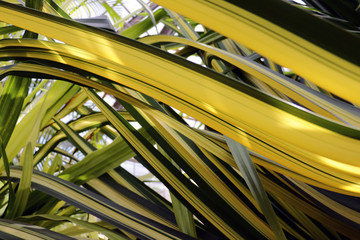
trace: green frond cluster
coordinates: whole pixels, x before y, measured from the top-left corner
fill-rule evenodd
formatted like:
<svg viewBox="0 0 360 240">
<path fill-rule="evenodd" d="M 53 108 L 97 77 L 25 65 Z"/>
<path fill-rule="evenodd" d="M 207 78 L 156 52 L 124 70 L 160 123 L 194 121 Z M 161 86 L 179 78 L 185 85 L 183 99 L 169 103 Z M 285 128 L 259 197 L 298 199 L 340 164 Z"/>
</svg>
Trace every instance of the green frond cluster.
<svg viewBox="0 0 360 240">
<path fill-rule="evenodd" d="M 360 69 L 360 3 L 356 0 L 307 0 L 299 1 L 261 0 L 244 1 L 224 0 L 126 0 L 7 0 L 0 3 L 0 239 L 106 239 L 133 240 L 202 239 L 206 240 L 303 239 L 332 239 L 343 240 L 360 238 Z"/>
</svg>

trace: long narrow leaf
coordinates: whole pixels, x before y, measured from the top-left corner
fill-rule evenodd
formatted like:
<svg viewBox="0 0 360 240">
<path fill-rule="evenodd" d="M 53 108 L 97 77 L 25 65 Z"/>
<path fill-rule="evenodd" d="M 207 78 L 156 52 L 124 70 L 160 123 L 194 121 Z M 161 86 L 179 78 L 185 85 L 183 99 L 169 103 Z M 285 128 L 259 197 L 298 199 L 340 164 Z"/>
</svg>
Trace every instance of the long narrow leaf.
<svg viewBox="0 0 360 240">
<path fill-rule="evenodd" d="M 53 196 L 66 201 L 106 221 L 135 235 L 144 239 L 193 239 L 193 238 L 175 230 L 133 212 L 112 202 L 111 201 L 84 189 L 76 185 L 50 175 L 40 172 L 34 170 L 32 181 L 32 187 L 47 193 Z M 21 177 L 22 170 L 18 168 L 12 168 L 11 173 L 12 178 L 16 179 L 20 179 Z"/>
<path fill-rule="evenodd" d="M 271 203 L 257 173 L 256 168 L 249 155 L 245 147 L 231 139 L 227 137 L 225 137 L 230 149 L 241 172 L 245 180 L 253 195 L 259 204 L 271 228 L 277 236 L 277 239 L 286 239 L 286 238 L 282 230 L 276 215 L 271 205 Z"/>
<path fill-rule="evenodd" d="M 280 64 L 288 66 L 300 75 L 337 94 L 353 102 L 359 103 L 360 99 L 354 89 L 358 89 L 359 80 L 359 55 L 353 52 L 359 41 L 358 37 L 342 30 L 283 1 L 271 0 L 241 1 L 214 0 L 210 1 L 197 1 L 193 0 L 179 1 L 155 0 L 158 4 L 192 18 L 200 23 L 210 27 L 214 30 L 239 42 L 261 54 L 272 59 Z M 346 86 L 339 87 L 338 79 L 343 79 Z M 342 39 L 343 45 L 339 44 L 338 39 Z M 332 37 L 327 37 L 330 32 Z M 298 21 L 299 17 L 303 21 Z M 266 4 L 267 8 L 263 8 Z M 233 24 L 225 24 L 230 22 Z"/>
<path fill-rule="evenodd" d="M 23 169 L 19 185 L 16 193 L 15 200 L 13 207 L 8 209 L 9 210 L 6 215 L 6 217 L 12 219 L 16 217 L 21 216 L 26 208 L 26 205 L 29 197 L 31 182 L 33 166 L 32 163 L 32 156 L 33 150 L 32 145 L 29 141 L 28 143 L 25 147 L 23 155 Z"/>
<path fill-rule="evenodd" d="M 88 90 L 87 92 L 89 96 L 108 117 L 109 119 L 129 143 L 129 144 L 137 153 L 146 154 L 143 158 L 143 162 L 153 169 L 157 169 L 163 174 L 157 174 L 157 178 L 165 180 L 170 182 L 166 185 L 171 189 L 179 188 L 187 192 L 192 191 L 192 194 L 188 193 L 187 194 L 190 198 L 186 201 L 194 202 L 194 205 L 186 205 L 194 209 L 202 209 L 205 207 L 203 202 L 199 202 L 198 198 L 206 202 L 207 205 L 215 205 L 221 203 L 225 205 L 226 202 L 215 194 L 212 197 L 216 197 L 213 201 L 206 197 L 206 193 L 202 191 L 196 190 L 197 194 L 194 195 L 195 188 L 189 182 L 189 181 L 179 174 L 179 170 L 174 167 L 169 161 L 145 141 L 142 138 L 132 127 L 111 109 L 93 92 Z M 255 220 L 250 224 L 246 221 L 245 222 L 243 217 L 250 217 L 248 216 L 243 216 L 232 214 L 229 212 L 229 208 L 224 208 L 220 209 L 216 209 L 216 213 L 200 211 L 200 214 L 212 215 L 214 217 L 201 219 L 204 221 L 208 221 L 217 226 L 219 230 L 228 235 L 229 238 L 234 238 L 235 235 L 240 236 L 237 229 L 233 225 L 235 220 L 230 219 L 228 218 L 233 218 L 237 219 L 236 222 L 242 222 L 243 226 L 246 224 L 247 228 L 241 228 L 247 232 L 242 232 L 242 234 L 259 238 L 263 238 L 262 234 L 270 234 L 262 223 Z M 177 193 L 177 197 L 183 199 L 184 196 L 179 195 L 177 190 L 172 193 Z M 173 174 L 175 178 L 169 178 L 169 174 Z M 259 226 L 262 226 L 266 229 L 259 229 Z M 251 215 L 250 218 L 253 218 L 251 212 L 247 212 Z M 212 190 L 208 186 L 207 191 Z M 202 183 L 201 184 L 204 188 L 206 185 Z M 215 215 L 218 220 L 214 221 Z M 175 186 L 174 181 L 178 182 Z M 227 226 L 228 223 L 231 226 Z M 200 178 L 198 179 L 201 183 Z"/>
<path fill-rule="evenodd" d="M 355 180 L 350 180 L 352 177 L 348 174 L 346 174 L 342 171 L 353 171 L 356 169 L 346 168 L 334 168 L 334 165 L 325 164 L 318 157 L 313 156 L 313 158 L 306 160 L 312 163 L 310 171 L 309 166 L 299 159 L 294 159 L 294 157 L 284 153 L 275 148 L 270 151 L 268 143 L 267 145 L 263 145 L 263 142 L 251 135 L 247 135 L 246 139 L 243 138 L 241 134 L 237 133 L 233 136 L 239 137 L 240 140 L 244 141 L 244 143 L 249 144 L 249 141 L 256 143 L 251 145 L 252 149 L 258 151 L 271 159 L 271 156 L 276 157 L 277 161 L 282 164 L 288 167 L 292 167 L 298 171 L 299 171 L 299 166 L 301 166 L 303 170 L 301 172 L 309 178 L 318 180 L 311 183 L 317 185 L 320 183 L 322 183 L 321 187 L 329 189 L 330 184 L 332 187 L 338 186 L 330 189 L 340 192 L 352 192 L 349 190 L 355 191 L 356 185 L 343 182 L 342 184 L 349 185 L 345 188 L 340 186 L 345 186 L 343 185 L 339 185 L 339 178 L 331 179 L 336 175 L 340 176 L 345 179 L 352 181 L 357 181 Z M 76 77 L 72 75 L 67 75 L 75 81 L 84 82 L 92 86 L 96 86 L 103 89 L 105 87 L 101 85 L 83 78 L 81 80 Z M 111 88 L 106 91 L 119 95 L 123 98 L 129 98 L 125 95 L 115 91 L 115 93 Z M 337 127 L 332 129 L 338 131 L 341 129 L 347 131 L 351 129 L 347 129 L 340 125 L 336 124 Z M 320 120 L 319 124 L 330 124 L 330 126 L 335 123 L 323 121 L 325 120 L 318 118 L 316 120 Z M 273 124 L 279 126 L 279 122 L 277 119 Z M 274 125 L 270 128 L 265 128 L 268 130 L 273 131 Z M 351 142 L 344 142 L 345 145 L 349 145 Z M 265 124 L 263 122 L 257 127 L 263 126 Z M 292 128 L 285 127 L 289 132 Z M 228 133 L 234 134 L 234 129 Z M 339 138 L 337 137 L 335 142 L 339 142 Z M 267 137 L 268 141 L 272 141 L 272 138 L 268 138 Z M 295 134 L 301 134 L 303 136 L 302 132 L 298 132 Z M 310 113 L 302 112 L 302 114 L 308 114 Z M 295 123 L 291 122 L 291 126 Z M 357 135 L 353 131 L 354 136 Z M 287 144 L 289 144 L 289 140 L 287 140 Z M 134 100 L 131 102 L 135 104 Z M 164 116 L 159 115 L 160 118 Z M 272 151 L 275 150 L 276 154 Z M 355 153 L 351 150 L 352 154 Z M 278 102 L 277 104 L 283 104 Z M 272 114 L 267 116 L 273 116 Z M 317 132 L 318 135 L 321 132 Z M 327 135 L 327 139 L 328 137 L 331 135 Z M 47 71 L 50 72 L 49 68 Z M 316 172 L 318 174 L 313 174 Z M 33 67 L 30 69 L 34 69 Z M 283 127 L 288 125 L 284 125 Z M 286 159 L 286 161 L 282 161 Z M 322 171 L 318 170 L 322 169 Z M 294 119 L 290 120 L 293 121 Z M 275 144 L 278 145 L 279 143 Z M 304 156 L 300 157 L 303 158 Z"/>
<path fill-rule="evenodd" d="M 84 221 L 71 217 L 52 215 L 48 215 L 44 214 L 42 215 L 38 215 L 24 216 L 18 219 L 29 221 L 33 221 L 35 220 L 44 219 L 54 221 L 66 221 L 71 222 L 77 225 L 87 229 L 89 231 L 97 231 L 102 233 L 111 239 L 128 240 L 130 239 L 125 236 L 121 235 L 104 227 L 100 226 L 95 223 L 91 223 Z"/>
<path fill-rule="evenodd" d="M 80 151 L 84 153 L 86 155 L 97 149 L 81 137 L 73 130 L 65 124 L 58 119 L 54 117 L 53 120 L 59 125 L 63 132 L 67 135 L 69 140 L 77 147 L 78 147 Z"/>
<path fill-rule="evenodd" d="M 7 220 L 1 219 L 0 222 L 0 238 L 5 239 L 17 239 L 15 240 L 21 239 L 44 240 L 42 239 L 55 240 L 75 240 L 75 238 L 73 238 L 63 235 L 60 234 L 38 226 L 28 224 L 21 222 Z"/>
</svg>

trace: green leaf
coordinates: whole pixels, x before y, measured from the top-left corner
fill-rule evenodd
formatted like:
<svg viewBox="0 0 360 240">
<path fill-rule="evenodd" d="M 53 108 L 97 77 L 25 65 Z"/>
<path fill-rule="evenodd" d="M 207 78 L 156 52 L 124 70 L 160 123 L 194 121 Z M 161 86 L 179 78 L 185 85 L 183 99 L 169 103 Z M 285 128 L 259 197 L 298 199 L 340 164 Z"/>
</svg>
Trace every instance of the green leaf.
<svg viewBox="0 0 360 240">
<path fill-rule="evenodd" d="M 182 35 L 189 39 L 194 40 L 195 40 L 199 39 L 199 35 L 193 29 L 188 22 L 186 22 L 184 17 L 183 17 L 177 13 L 170 10 L 166 10 L 171 18 L 173 19 L 176 25 L 180 28 Z"/>
<path fill-rule="evenodd" d="M 15 26 L 7 26 L 3 27 L 0 27 L 0 35 L 4 35 L 7 34 L 12 33 L 23 30 L 23 29 L 20 28 Z"/>
<path fill-rule="evenodd" d="M 227 142 L 237 164 L 250 190 L 260 206 L 265 217 L 271 228 L 274 232 L 278 240 L 279 239 L 286 239 L 274 210 L 259 177 L 254 164 L 251 159 L 246 147 L 229 138 L 225 136 Z"/>
<path fill-rule="evenodd" d="M 85 155 L 86 155 L 96 150 L 97 149 L 80 136 L 73 130 L 68 126 L 55 117 L 53 117 L 53 120 L 58 124 L 61 129 L 67 136 L 70 142 L 71 142 Z"/>
<path fill-rule="evenodd" d="M 11 187 L 21 185 L 31 170 L 31 164 L 20 155 L 20 165 L 27 165 L 23 172 L 10 166 L 17 163 L 21 149 L 38 142 L 32 165 L 53 177 L 36 172 L 32 173 L 32 186 L 45 192 L 31 191 L 23 214 L 32 215 L 46 214 L 74 218 L 92 223 L 97 215 L 110 223 L 95 223 L 132 239 L 181 239 L 189 237 L 179 231 L 173 213 L 174 209 L 181 230 L 201 239 L 284 239 L 283 231 L 289 239 L 352 239 L 360 234 L 358 228 L 360 220 L 356 197 L 360 196 L 360 155 L 359 66 L 357 17 L 360 7 L 358 0 L 308 0 L 296 5 L 294 1 L 264 0 L 243 1 L 225 0 L 198 1 L 192 0 L 154 0 L 172 10 L 162 16 L 164 9 L 148 1 L 148 14 L 130 9 L 125 1 L 26 0 L 22 1 L 8 0 L 0 2 L 0 33 L 14 32 L 1 36 L 0 47 L 0 80 L 7 85 L 11 79 L 31 79 L 32 94 L 25 88 L 22 112 L 17 115 L 17 101 L 5 101 L 6 85 L 0 100 L 1 117 L 10 117 L 10 125 L 0 119 L 0 141 L 4 131 L 11 139 L 3 140 L 0 183 L 0 215 L 13 209 L 14 199 L 11 195 Z M 160 35 L 136 40 L 73 21 L 59 6 L 76 18 L 107 15 L 122 25 L 134 26 L 123 35 L 137 38 L 159 21 L 166 23 Z M 137 178 L 138 168 L 133 175 L 118 165 L 132 156 L 174 194 L 173 206 Z M 28 222 L 72 236 L 98 238 L 96 230 L 82 228 L 67 220 L 28 217 Z M 40 227 L 29 233 L 22 223 L 14 223 L 18 228 L 0 225 L 0 239 L 49 239 Z M 89 153 L 84 159 L 59 142 L 67 138 L 62 129 L 76 142 L 87 145 L 76 133 L 86 131 L 85 139 L 90 138 L 98 150 L 82 150 Z M 85 103 L 87 96 L 78 85 L 105 92 L 106 99 L 117 98 L 113 109 L 125 107 L 128 112 L 116 112 L 91 91 L 93 99 L 111 121 L 107 120 L 90 101 Z M 249 173 L 242 174 L 226 143 L 224 134 L 242 145 Z M 192 129 L 181 118 L 194 119 L 208 130 Z M 54 116 L 58 119 L 65 117 L 75 119 L 60 127 L 52 120 Z M 191 55 L 202 56 L 202 67 L 186 60 Z M 38 91 L 44 79 L 51 79 L 46 86 L 49 93 L 45 99 L 45 92 Z M 250 191 L 241 175 L 253 181 L 255 193 Z M 198 22 L 203 28 L 200 40 L 196 34 Z M 137 130 L 129 122 L 135 120 L 144 128 Z M 16 95 L 19 89 L 13 88 L 8 93 Z M 123 10 L 130 13 L 120 20 Z M 76 188 L 69 181 L 82 185 Z M 280 222 L 271 223 L 271 216 Z M 24 190 L 15 188 L 20 196 Z M 265 196 L 265 204 L 258 200 Z M 183 35 L 190 39 L 174 37 Z M 77 85 L 60 82 L 68 81 Z"/>
<path fill-rule="evenodd" d="M 172 204 L 177 223 L 181 231 L 191 236 L 196 237 L 196 232 L 193 214 L 173 195 L 171 195 Z"/>
<path fill-rule="evenodd" d="M 155 3 L 189 17 L 198 22 L 236 41 L 284 66 L 288 67 L 303 77 L 332 92 L 343 98 L 355 103 L 360 103 L 360 99 L 356 91 L 351 89 L 359 89 L 359 55 L 353 52 L 357 47 L 359 39 L 356 35 L 348 33 L 337 27 L 283 1 L 272 0 L 240 1 L 216 0 L 211 2 L 191 0 L 181 1 L 155 0 Z M 342 79 L 346 86 L 339 86 L 338 79 Z M 343 44 L 338 43 L 341 38 Z M 225 22 L 232 24 L 223 24 Z"/>
<path fill-rule="evenodd" d="M 5 150 L 5 146 L 3 144 L 1 136 L 0 138 L 0 144 L 1 156 L 3 160 L 4 168 L 6 173 L 7 179 L 7 183 L 9 186 L 8 208 L 11 209 L 13 209 L 14 202 L 15 200 L 15 196 L 13 186 L 11 182 L 10 174 L 10 170 L 9 161 Z"/>
<path fill-rule="evenodd" d="M 143 8 L 149 16 L 151 20 L 153 25 L 155 28 L 157 33 L 159 34 L 159 32 L 157 28 L 157 21 L 153 12 L 149 6 L 141 0 L 137 0 L 137 1 Z"/>
<path fill-rule="evenodd" d="M 68 168 L 61 173 L 59 177 L 60 177 L 66 180 L 81 184 L 88 181 L 92 179 L 100 176 L 109 170 L 114 168 L 118 166 L 123 162 L 129 159 L 136 154 L 131 150 L 123 139 L 119 137 L 110 144 L 98 150 L 87 155 L 83 160 L 76 164 Z"/>
<path fill-rule="evenodd" d="M 101 226 L 95 223 L 92 223 L 76 219 L 77 218 L 62 216 L 43 214 L 38 215 L 24 216 L 18 218 L 18 220 L 27 221 L 31 221 L 44 220 L 44 219 L 58 222 L 58 221 L 62 222 L 67 221 L 67 222 L 71 222 L 83 228 L 87 229 L 87 231 L 96 231 L 102 233 L 108 237 L 110 239 L 128 240 L 130 239 L 125 236 L 117 233 L 116 232 Z"/>
<path fill-rule="evenodd" d="M 104 113 L 109 119 L 115 127 L 137 154 L 143 164 L 152 172 L 175 194 L 177 198 L 182 199 L 192 211 L 199 213 L 198 217 L 201 217 L 201 221 L 210 222 L 218 227 L 225 234 L 230 238 L 234 238 L 243 235 L 261 239 L 264 238 L 264 235 L 271 234 L 263 223 L 257 219 L 252 222 L 247 222 L 244 218 L 250 217 L 241 212 L 234 213 L 233 209 L 229 206 L 224 198 L 228 197 L 231 199 L 233 193 L 229 193 L 230 197 L 223 193 L 221 197 L 217 193 L 218 189 L 212 189 L 212 186 L 206 185 L 205 180 L 196 174 L 196 170 L 191 168 L 171 147 L 166 149 L 172 152 L 174 157 L 183 163 L 181 167 L 186 167 L 186 171 L 192 171 L 192 177 L 196 177 L 195 182 L 199 183 L 201 188 L 198 188 L 185 178 L 175 166 L 141 136 L 136 130 L 111 108 L 96 94 L 90 90 L 86 90 L 89 97 Z M 147 123 L 144 127 L 150 129 L 149 133 L 163 144 L 170 145 L 160 138 L 156 131 L 152 131 Z M 235 228 L 235 221 L 237 226 L 240 221 L 242 230 Z M 210 211 L 209 206 L 221 205 L 221 208 L 212 208 Z M 186 191 L 186 196 L 184 193 L 180 194 L 179 191 Z M 251 211 L 247 211 L 248 215 L 252 215 Z M 206 214 L 207 218 L 202 217 L 202 214 Z M 208 209 L 204 212 L 204 207 Z M 184 194 L 187 198 L 185 201 Z M 261 230 L 260 226 L 264 227 Z M 230 211 L 232 214 L 230 217 Z M 217 219 L 215 222 L 215 216 Z"/>
<path fill-rule="evenodd" d="M 133 38 L 137 38 L 142 34 L 154 26 L 152 21 L 151 18 L 147 18 L 142 21 L 131 27 L 121 32 L 121 35 L 126 37 Z M 155 21 L 157 22 L 163 17 L 167 14 L 166 13 L 164 9 L 160 9 L 154 12 Z"/>
<path fill-rule="evenodd" d="M 276 156 L 277 162 L 291 169 L 300 168 L 308 173 L 304 174 L 310 179 L 316 180 L 311 183 L 322 187 L 339 192 L 356 192 L 357 185 L 349 184 L 349 181 L 357 181 L 352 176 L 343 172 L 344 170 L 349 172 L 356 171 L 355 168 L 338 169 L 332 164 L 327 164 L 317 161 L 322 155 L 329 156 L 336 153 L 344 151 L 343 154 L 350 154 L 349 158 L 341 158 L 340 163 L 346 159 L 347 163 L 352 162 L 352 157 L 355 157 L 354 149 L 332 148 L 325 151 L 310 147 L 316 143 L 310 144 L 314 141 L 318 144 L 328 144 L 332 146 L 330 142 L 317 141 L 319 138 L 310 137 L 314 132 L 305 132 L 297 131 L 300 125 L 305 128 L 312 128 L 317 129 L 321 126 L 322 132 L 317 131 L 316 135 L 321 133 L 325 135 L 328 140 L 332 139 L 338 143 L 341 139 L 343 145 L 356 144 L 358 133 L 357 129 L 334 122 L 280 101 L 280 100 L 269 96 L 245 85 L 239 84 L 229 79 L 222 79 L 228 84 L 237 88 L 227 88 L 221 84 L 216 87 L 222 87 L 222 91 L 212 91 L 212 95 L 216 95 L 225 101 L 229 100 L 236 108 L 248 111 L 247 115 L 240 114 L 241 111 L 232 111 L 224 106 L 229 105 L 219 104 L 219 100 L 212 103 L 219 105 L 219 110 L 216 118 L 211 113 L 212 110 L 207 108 L 208 105 L 202 102 L 198 107 L 203 106 L 210 112 L 204 111 L 197 112 L 191 108 L 187 109 L 192 112 L 195 116 L 202 117 L 209 123 L 215 122 L 225 127 L 220 129 L 223 133 L 227 133 L 245 144 L 252 147 L 252 149 L 264 155 L 269 158 Z M 81 82 L 104 90 L 103 86 L 87 79 L 73 76 L 68 77 L 73 81 Z M 254 131 L 255 136 L 246 131 L 238 126 L 231 125 L 224 119 L 219 123 L 218 120 L 219 116 L 225 117 L 223 110 L 233 118 L 227 120 L 233 121 L 252 132 Z M 267 115 L 261 122 L 250 121 L 248 118 L 249 112 L 256 115 Z M 223 91 L 237 92 L 236 97 L 228 99 L 226 94 L 219 94 Z M 182 100 L 178 101 L 174 100 L 173 104 L 179 104 L 185 108 L 189 107 L 188 103 Z M 116 93 L 110 87 L 106 91 L 121 95 L 121 97 L 128 98 L 127 94 Z M 250 101 L 254 108 L 250 108 L 245 104 L 241 104 L 240 98 L 244 101 Z M 290 139 L 286 138 L 289 132 L 300 137 Z M 266 146 L 260 141 L 261 137 L 266 137 L 267 141 Z M 308 147 L 300 149 L 295 147 L 300 143 Z M 305 164 L 305 159 L 312 163 L 310 170 L 308 164 Z M 277 111 L 276 115 L 272 114 L 274 109 L 281 109 L 281 112 Z M 341 184 L 338 178 L 334 178 L 335 174 L 342 177 Z M 251 98 L 246 97 L 239 92 L 241 92 L 251 95 Z M 268 136 L 273 134 L 275 136 L 279 136 L 281 140 Z M 202 97 L 202 95 L 194 94 L 194 98 Z M 55 70 L 46 68 L 49 73 Z M 296 128 L 291 128 L 295 123 L 298 124 Z M 212 101 L 212 98 L 206 98 L 206 101 Z M 286 146 L 287 154 L 282 150 Z M 282 119 L 283 124 L 279 124 L 279 119 Z M 219 76 L 212 72 L 214 78 Z M 124 77 L 120 75 L 113 80 Z M 344 191 L 343 184 L 348 185 Z M 107 72 L 102 74 L 110 74 L 115 72 Z M 262 101 L 256 101 L 252 97 L 256 98 Z M 263 120 L 267 120 L 267 124 L 264 124 Z M 333 135 L 334 132 L 339 133 L 339 135 Z M 292 143 L 294 147 L 290 147 L 290 141 Z M 183 77 L 183 81 L 189 80 Z M 208 84 L 216 84 L 210 81 Z M 188 99 L 194 102 L 194 99 Z M 183 92 L 184 96 L 188 96 Z M 318 171 L 321 167 L 322 171 Z M 352 137 L 352 139 L 346 137 Z"/>
<path fill-rule="evenodd" d="M 79 86 L 73 86 L 73 84 L 59 81 L 56 81 L 51 87 L 48 91 L 47 95 L 46 100 L 43 107 L 44 115 L 41 120 L 41 124 L 40 128 L 46 126 L 46 124 L 63 105 L 79 90 Z M 16 126 L 6 149 L 9 159 L 13 159 L 25 144 L 33 129 L 29 122 L 34 122 L 38 116 L 39 110 L 42 106 L 42 101 L 39 101 L 29 113 L 24 116 L 24 117 Z"/>
<path fill-rule="evenodd" d="M 32 180 L 32 187 L 49 194 L 59 199 L 64 200 L 73 205 L 101 219 L 110 223 L 115 226 L 120 228 L 142 239 L 187 239 L 192 240 L 193 238 L 166 226 L 151 219 L 142 216 L 119 205 L 101 196 L 69 182 L 63 180 L 47 174 L 34 170 Z M 11 169 L 11 176 L 14 180 L 21 178 L 22 172 L 21 168 L 17 167 Z"/>
<path fill-rule="evenodd" d="M 170 192 L 171 201 L 173 210 L 176 220 L 177 223 L 180 230 L 185 233 L 196 238 L 197 235 L 195 225 L 193 213 L 184 205 L 183 205 L 179 199 L 177 199 L 175 195 Z M 166 152 L 162 149 L 164 148 L 159 147 L 160 152 L 164 154 L 165 156 Z M 180 169 L 174 161 L 170 159 L 175 166 L 180 170 Z"/>
<path fill-rule="evenodd" d="M 0 110 L 2 113 L 0 116 L 0 135 L 2 136 L 2 140 L 5 147 L 6 147 L 13 132 L 16 123 L 20 114 L 22 108 L 23 102 L 27 94 L 29 85 L 31 80 L 27 78 L 17 77 L 9 77 L 6 82 L 4 89 L 1 95 L 0 102 Z M 11 160 L 13 156 L 9 156 Z"/>
<path fill-rule="evenodd" d="M 118 167 L 113 170 L 114 171 L 109 171 L 108 173 L 115 181 L 142 196 L 151 201 L 159 206 L 164 206 L 162 207 L 171 209 L 171 204 L 164 198 L 151 188 L 145 184 L 136 177 L 135 177 L 122 167 Z"/>
<path fill-rule="evenodd" d="M 32 225 L 21 222 L 2 219 L 0 219 L 0 239 L 14 239 L 19 240 L 17 239 L 46 240 L 75 240 L 75 239 L 49 230 L 35 225 Z"/>
<path fill-rule="evenodd" d="M 58 153 L 54 158 L 52 164 L 51 164 L 49 169 L 46 171 L 45 167 L 44 169 L 44 173 L 45 172 L 52 175 L 58 170 L 59 172 L 61 169 L 62 159 Z"/>
<path fill-rule="evenodd" d="M 47 4 L 48 2 L 50 6 L 61 16 L 68 19 L 71 19 L 71 17 L 60 7 L 52 0 L 46 0 Z"/>
<path fill-rule="evenodd" d="M 36 94 L 40 91 L 41 91 L 45 84 L 47 84 L 49 80 L 44 80 L 40 82 L 33 90 L 30 94 L 28 94 L 24 100 L 23 107 L 24 108 Z"/>
<path fill-rule="evenodd" d="M 25 147 L 24 152 L 22 156 L 23 164 L 23 170 L 21 174 L 21 178 L 20 181 L 15 197 L 15 201 L 13 207 L 8 209 L 8 211 L 6 215 L 6 218 L 13 219 L 16 217 L 21 216 L 25 210 L 28 200 L 30 191 L 32 174 L 33 168 L 32 162 L 33 150 L 31 142 L 28 142 L 26 146 Z"/>
</svg>

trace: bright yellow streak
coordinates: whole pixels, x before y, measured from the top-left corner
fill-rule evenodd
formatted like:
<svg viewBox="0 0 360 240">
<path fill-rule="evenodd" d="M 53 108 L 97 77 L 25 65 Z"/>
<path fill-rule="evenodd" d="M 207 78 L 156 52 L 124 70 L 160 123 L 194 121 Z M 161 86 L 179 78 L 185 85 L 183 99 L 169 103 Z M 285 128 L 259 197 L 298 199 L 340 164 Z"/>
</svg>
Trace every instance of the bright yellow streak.
<svg viewBox="0 0 360 240">
<path fill-rule="evenodd" d="M 358 193 L 360 193 L 360 186 L 359 184 L 355 185 L 357 184 L 350 184 L 352 185 L 348 184 L 350 185 L 346 185 L 341 188 L 347 191 Z"/>
<path fill-rule="evenodd" d="M 327 165 L 351 174 L 355 176 L 360 176 L 360 167 L 359 167 L 352 165 L 343 163 L 336 161 L 333 160 L 322 156 L 318 156 L 318 159 L 326 165 Z"/>
<path fill-rule="evenodd" d="M 293 128 L 297 129 L 302 130 L 314 131 L 314 129 L 309 126 L 304 124 L 297 119 L 290 117 L 286 117 L 286 118 L 280 115 L 279 116 L 279 121 L 287 127 L 293 129 Z"/>
</svg>

